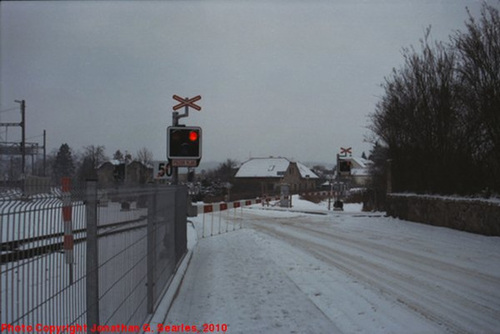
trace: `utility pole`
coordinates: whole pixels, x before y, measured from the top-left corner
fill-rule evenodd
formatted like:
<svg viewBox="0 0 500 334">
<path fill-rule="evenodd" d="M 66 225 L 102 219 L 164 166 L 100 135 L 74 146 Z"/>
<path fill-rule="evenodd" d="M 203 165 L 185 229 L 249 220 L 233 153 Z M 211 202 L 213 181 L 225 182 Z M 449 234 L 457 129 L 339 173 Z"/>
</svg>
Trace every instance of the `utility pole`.
<svg viewBox="0 0 500 334">
<path fill-rule="evenodd" d="M 45 178 L 46 174 L 46 130 L 44 130 L 43 133 L 43 175 Z"/>
<path fill-rule="evenodd" d="M 25 148 L 26 144 L 25 139 L 25 124 L 26 126 L 25 117 L 25 100 L 15 100 L 16 103 L 20 103 L 21 113 L 21 117 L 22 119 L 20 125 L 22 128 L 22 140 L 21 144 L 22 164 L 22 176 L 24 179 L 25 175 L 25 158 L 26 152 Z"/>
</svg>

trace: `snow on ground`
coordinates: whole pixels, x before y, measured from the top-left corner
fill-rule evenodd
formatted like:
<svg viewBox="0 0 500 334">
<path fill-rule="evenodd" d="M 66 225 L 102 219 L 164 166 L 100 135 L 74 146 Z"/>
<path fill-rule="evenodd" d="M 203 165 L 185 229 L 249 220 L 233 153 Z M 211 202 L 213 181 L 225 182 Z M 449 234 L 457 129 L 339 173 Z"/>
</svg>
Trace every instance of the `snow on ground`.
<svg viewBox="0 0 500 334">
<path fill-rule="evenodd" d="M 294 283 L 275 263 L 260 246 L 255 237 L 255 231 L 244 229 L 211 238 L 199 240 L 177 298 L 167 317 L 166 324 L 196 326 L 201 329 L 204 324 L 228 325 L 228 333 L 254 333 L 303 332 L 305 323 L 312 333 L 336 333 L 336 327 Z"/>
<path fill-rule="evenodd" d="M 381 214 L 360 212 L 360 206 L 345 206 L 344 212 L 327 212 L 325 203 L 317 205 L 294 197 L 293 208 L 273 210 L 257 205 L 239 211 L 201 215 L 193 220 L 199 238 L 193 248 L 193 256 L 178 295 L 163 323 L 173 325 L 194 325 L 203 330 L 203 324 L 227 325 L 229 333 L 496 333 L 500 327 L 500 237 L 488 237 L 385 217 Z M 211 230 L 215 236 L 203 238 L 200 230 L 204 224 L 206 237 Z"/>
<path fill-rule="evenodd" d="M 260 211 L 272 211 L 270 212 L 261 212 L 262 215 L 267 216 L 278 216 L 282 215 L 278 212 L 287 212 L 292 214 L 287 216 L 297 216 L 297 213 L 309 213 L 328 214 L 328 200 L 321 202 L 316 204 L 306 200 L 301 199 L 299 195 L 292 195 L 292 208 L 285 208 L 279 207 L 279 202 L 273 202 L 274 205 L 268 207 L 261 204 L 256 204 L 247 208 L 251 209 L 256 209 Z M 344 211 L 335 211 L 335 213 L 353 213 L 362 211 L 362 203 L 344 203 Z M 330 207 L 333 208 L 333 200 L 330 204 Z M 253 213 L 258 214 L 258 211 Z"/>
<path fill-rule="evenodd" d="M 301 199 L 299 195 L 292 195 L 292 210 L 315 210 L 328 211 L 328 200 L 326 200 L 317 204 L 311 202 L 306 200 Z M 344 212 L 362 212 L 362 203 L 344 203 Z M 331 203 L 331 208 L 333 208 L 333 200 Z"/>
</svg>

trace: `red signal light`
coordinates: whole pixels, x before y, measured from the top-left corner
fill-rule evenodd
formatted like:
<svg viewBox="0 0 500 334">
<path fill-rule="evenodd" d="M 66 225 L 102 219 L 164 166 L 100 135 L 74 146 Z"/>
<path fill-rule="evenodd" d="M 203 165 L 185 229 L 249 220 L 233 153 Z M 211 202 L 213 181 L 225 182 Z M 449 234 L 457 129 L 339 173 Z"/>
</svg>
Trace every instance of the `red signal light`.
<svg viewBox="0 0 500 334">
<path fill-rule="evenodd" d="M 196 131 L 190 131 L 189 134 L 189 139 L 190 141 L 194 141 L 198 140 L 198 132 Z"/>
<path fill-rule="evenodd" d="M 176 126 L 167 127 L 167 156 L 169 160 L 173 160 L 177 159 L 185 161 L 190 160 L 196 160 L 197 163 L 201 159 L 202 133 L 202 129 L 199 127 Z M 177 167 L 181 167 L 179 164 Z M 190 166 L 195 166 L 191 164 Z"/>
</svg>

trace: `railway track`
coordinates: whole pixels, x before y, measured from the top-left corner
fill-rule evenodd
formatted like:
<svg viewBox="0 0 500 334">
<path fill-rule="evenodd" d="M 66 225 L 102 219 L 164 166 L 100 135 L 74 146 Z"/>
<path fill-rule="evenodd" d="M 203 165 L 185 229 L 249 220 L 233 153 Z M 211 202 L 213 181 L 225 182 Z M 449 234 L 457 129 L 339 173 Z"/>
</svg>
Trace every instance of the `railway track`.
<svg viewBox="0 0 500 334">
<path fill-rule="evenodd" d="M 24 260 L 49 253 L 55 252 L 63 250 L 63 242 L 64 232 L 57 232 L 59 233 L 48 234 L 40 236 L 3 242 L 0 245 L 0 263 L 4 264 Z M 98 238 L 104 238 L 112 235 L 144 228 L 147 228 L 147 216 L 142 216 L 136 219 L 119 222 L 98 226 Z M 87 229 L 82 229 L 77 229 L 73 231 L 74 239 L 75 244 L 87 241 L 86 233 Z"/>
</svg>

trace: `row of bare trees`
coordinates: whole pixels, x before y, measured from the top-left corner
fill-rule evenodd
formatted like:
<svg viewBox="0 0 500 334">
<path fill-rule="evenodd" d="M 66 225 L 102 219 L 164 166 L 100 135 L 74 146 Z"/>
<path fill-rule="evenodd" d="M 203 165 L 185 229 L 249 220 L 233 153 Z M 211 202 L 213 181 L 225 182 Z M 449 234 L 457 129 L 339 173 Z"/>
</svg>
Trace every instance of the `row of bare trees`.
<svg viewBox="0 0 500 334">
<path fill-rule="evenodd" d="M 78 153 L 74 153 L 68 144 L 62 144 L 57 152 L 50 155 L 49 158 L 51 170 L 50 174 L 54 182 L 59 182 L 60 178 L 64 176 L 69 176 L 80 182 L 86 179 L 96 177 L 96 169 L 103 163 L 110 159 L 105 153 L 105 146 L 96 145 L 90 145 L 83 148 L 83 152 Z M 153 154 L 147 148 L 143 148 L 138 151 L 134 157 L 128 152 L 122 153 L 119 149 L 114 153 L 112 159 L 117 160 L 123 163 L 128 163 L 134 160 L 139 161 L 147 166 L 151 165 L 153 160 Z"/>
<path fill-rule="evenodd" d="M 382 145 L 376 149 L 391 161 L 393 191 L 406 191 L 447 194 L 476 194 L 486 190 L 500 192 L 500 18 L 498 9 L 484 2 L 480 18 L 476 19 L 469 13 L 465 31 L 456 31 L 447 43 L 430 41 L 430 27 L 421 41 L 419 51 L 412 47 L 403 50 L 404 65 L 390 74 L 382 85 L 385 92 L 371 117 L 371 129 Z M 385 168 L 385 159 L 379 159 L 376 169 L 381 176 L 380 170 Z"/>
</svg>

